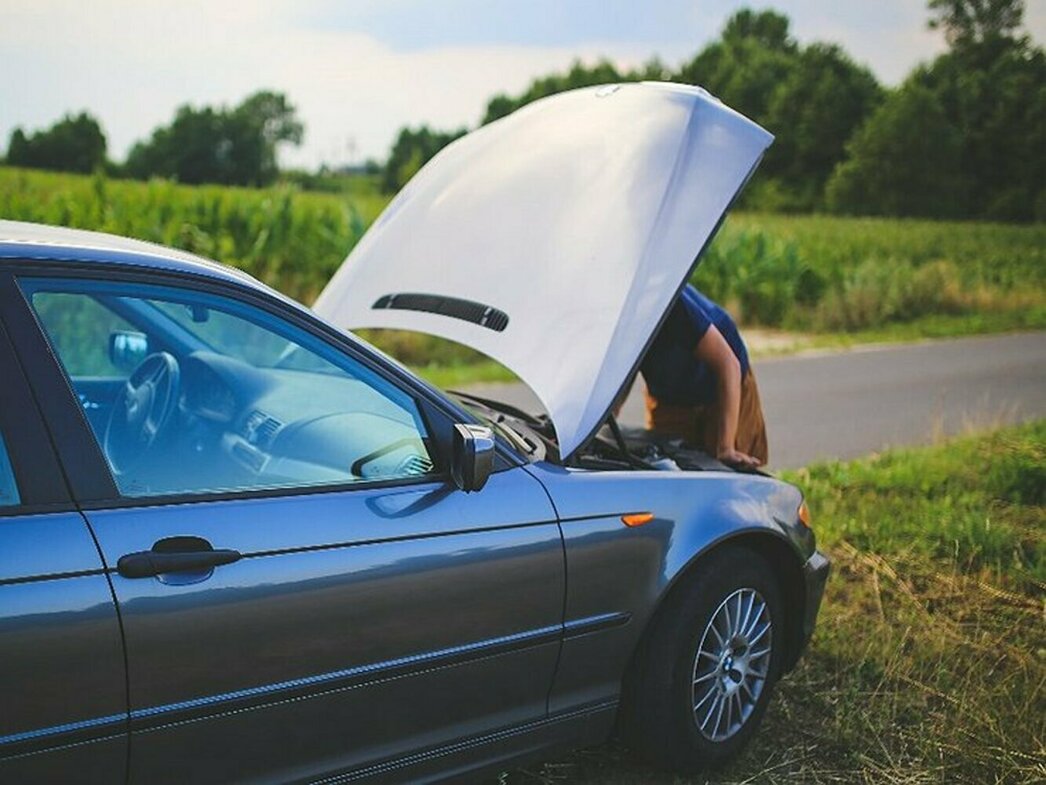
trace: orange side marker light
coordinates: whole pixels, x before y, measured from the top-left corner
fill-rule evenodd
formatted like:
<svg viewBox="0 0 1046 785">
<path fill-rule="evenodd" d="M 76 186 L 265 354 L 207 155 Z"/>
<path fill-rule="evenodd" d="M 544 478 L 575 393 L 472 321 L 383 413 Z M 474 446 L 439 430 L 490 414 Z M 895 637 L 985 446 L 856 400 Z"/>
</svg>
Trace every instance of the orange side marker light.
<svg viewBox="0 0 1046 785">
<path fill-rule="evenodd" d="M 643 512 L 641 513 L 626 514 L 621 516 L 621 519 L 624 524 L 629 527 L 638 527 L 650 522 L 655 518 L 652 512 Z"/>
<path fill-rule="evenodd" d="M 809 509 L 804 499 L 801 503 L 798 509 L 797 514 L 799 521 L 807 528 L 811 528 L 811 517 Z"/>
</svg>

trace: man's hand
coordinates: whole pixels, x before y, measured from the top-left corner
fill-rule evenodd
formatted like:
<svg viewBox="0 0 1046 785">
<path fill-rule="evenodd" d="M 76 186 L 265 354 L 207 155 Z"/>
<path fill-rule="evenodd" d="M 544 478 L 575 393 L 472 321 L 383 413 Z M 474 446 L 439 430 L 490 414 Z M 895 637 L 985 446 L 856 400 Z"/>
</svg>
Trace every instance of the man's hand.
<svg viewBox="0 0 1046 785">
<path fill-rule="evenodd" d="M 722 448 L 718 450 L 716 457 L 719 461 L 730 466 L 747 469 L 754 469 L 762 465 L 762 462 L 756 458 L 733 448 Z"/>
</svg>

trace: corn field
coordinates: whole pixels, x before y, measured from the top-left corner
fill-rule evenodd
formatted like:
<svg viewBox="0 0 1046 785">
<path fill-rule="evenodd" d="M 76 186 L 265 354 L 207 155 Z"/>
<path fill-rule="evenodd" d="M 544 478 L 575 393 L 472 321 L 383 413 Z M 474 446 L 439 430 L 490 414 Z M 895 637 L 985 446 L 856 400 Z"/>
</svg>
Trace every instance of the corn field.
<svg viewBox="0 0 1046 785">
<path fill-rule="evenodd" d="M 180 248 L 241 268 L 299 301 L 311 302 L 386 203 L 383 197 L 342 197 L 338 195 L 306 193 L 288 186 L 259 190 L 215 186 L 187 187 L 163 181 L 140 182 L 0 168 L 0 218 L 58 225 L 108 232 Z"/>
</svg>

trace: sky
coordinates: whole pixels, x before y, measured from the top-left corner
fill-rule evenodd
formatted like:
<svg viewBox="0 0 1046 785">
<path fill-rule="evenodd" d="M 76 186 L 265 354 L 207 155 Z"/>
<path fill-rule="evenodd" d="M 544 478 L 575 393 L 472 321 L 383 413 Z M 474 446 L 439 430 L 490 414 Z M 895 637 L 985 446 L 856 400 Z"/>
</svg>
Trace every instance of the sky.
<svg viewBox="0 0 1046 785">
<path fill-rule="evenodd" d="M 887 85 L 896 85 L 913 66 L 945 50 L 941 35 L 926 29 L 925 0 L 774 0 L 770 3 L 735 0 L 438 0 L 81 0 L 0 0 L 0 146 L 5 146 L 15 126 L 31 131 L 50 125 L 66 113 L 87 110 L 99 120 L 108 137 L 110 157 L 121 161 L 133 143 L 170 121 L 179 105 L 234 105 L 259 88 L 286 92 L 307 129 L 303 145 L 279 152 L 283 165 L 310 168 L 384 158 L 399 128 L 426 123 L 439 129 L 477 125 L 491 95 L 521 92 L 533 78 L 567 67 L 576 57 L 588 62 L 603 57 L 628 68 L 656 56 L 674 68 L 717 36 L 728 16 L 740 7 L 773 8 L 791 17 L 793 34 L 804 44 L 817 40 L 838 43 Z M 1024 24 L 1040 44 L 1046 36 L 1046 0 L 1027 0 Z"/>
</svg>

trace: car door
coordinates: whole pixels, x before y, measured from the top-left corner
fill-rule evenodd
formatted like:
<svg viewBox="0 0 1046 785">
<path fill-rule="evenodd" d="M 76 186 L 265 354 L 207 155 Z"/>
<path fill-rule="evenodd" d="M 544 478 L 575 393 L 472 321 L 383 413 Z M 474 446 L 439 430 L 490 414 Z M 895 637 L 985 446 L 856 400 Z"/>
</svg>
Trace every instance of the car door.
<svg viewBox="0 0 1046 785">
<path fill-rule="evenodd" d="M 127 698 L 123 651 L 116 608 L 100 557 L 86 522 L 71 502 L 45 428 L 12 351 L 4 321 L 0 318 L 0 481 L 0 707 L 0 782 L 35 783 L 55 782 L 110 783 L 125 780 L 127 753 Z"/>
<path fill-rule="evenodd" d="M 542 719 L 560 645 L 565 572 L 558 524 L 544 490 L 526 471 L 505 461 L 481 492 L 464 494 L 449 481 L 445 442 L 453 424 L 436 403 L 350 346 L 319 338 L 304 316 L 244 289 L 107 272 L 106 278 L 20 275 L 18 286 L 40 331 L 18 347 L 24 352 L 44 351 L 44 335 L 69 378 L 63 407 L 76 409 L 80 422 L 59 437 L 60 451 L 83 469 L 74 484 L 111 575 L 126 638 L 131 731 L 130 782 L 304 781 L 370 766 L 396 767 L 406 756 Z M 104 427 L 79 414 L 72 339 L 109 342 L 87 302 L 111 307 L 147 337 L 150 353 L 120 387 Z M 57 319 L 43 306 L 55 292 L 70 296 Z"/>
</svg>

